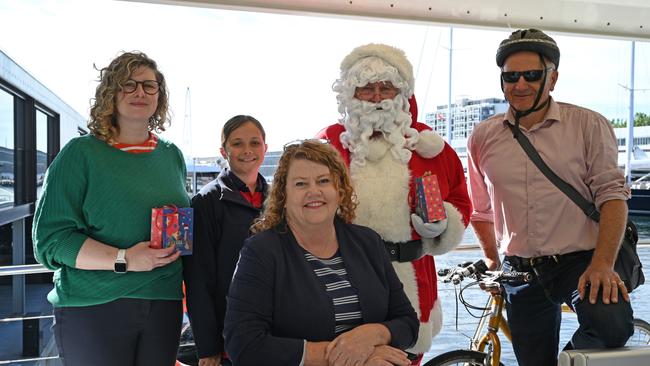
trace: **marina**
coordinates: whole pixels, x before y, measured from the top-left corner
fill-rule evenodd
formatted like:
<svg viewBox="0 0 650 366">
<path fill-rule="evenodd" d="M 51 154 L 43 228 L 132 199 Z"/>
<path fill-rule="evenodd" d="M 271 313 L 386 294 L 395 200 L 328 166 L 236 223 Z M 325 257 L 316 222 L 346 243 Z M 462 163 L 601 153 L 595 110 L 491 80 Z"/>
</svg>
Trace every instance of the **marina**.
<svg viewBox="0 0 650 366">
<path fill-rule="evenodd" d="M 639 254 L 650 279 L 650 99 L 648 57 L 650 53 L 650 28 L 647 1 L 551 0 L 523 5 L 519 0 L 435 2 L 420 0 L 397 1 L 177 0 L 92 1 L 58 0 L 0 0 L 0 61 L 0 365 L 61 366 L 52 332 L 53 310 L 46 298 L 52 287 L 52 273 L 36 262 L 31 234 L 36 207 L 43 192 L 47 168 L 71 139 L 88 134 L 88 105 L 96 90 L 98 67 L 120 50 L 140 50 L 154 57 L 165 72 L 169 90 L 170 126 L 159 136 L 174 143 L 183 153 L 187 170 L 185 189 L 190 197 L 215 178 L 227 162 L 220 154 L 219 127 L 234 114 L 253 114 L 268 126 L 268 150 L 259 171 L 270 184 L 286 141 L 313 137 L 317 131 L 341 117 L 332 83 L 337 78 L 342 54 L 357 46 L 370 43 L 390 43 L 404 50 L 414 69 L 419 120 L 429 126 L 447 141 L 467 168 L 467 140 L 476 124 L 508 108 L 493 57 L 499 42 L 516 28 L 538 28 L 551 33 L 562 50 L 561 81 L 552 95 L 557 101 L 575 104 L 597 111 L 613 126 L 618 146 L 618 166 L 624 171 L 632 194 L 627 206 L 640 234 Z M 443 326 L 424 360 L 455 349 L 467 349 L 478 323 L 478 310 L 467 311 L 457 300 L 460 287 L 439 282 L 438 289 L 444 313 Z M 459 249 L 435 258 L 437 269 L 483 258 L 475 236 L 469 227 Z M 650 284 L 642 285 L 631 294 L 635 317 L 650 321 Z M 575 313 L 563 313 L 560 350 L 577 326 Z M 482 307 L 489 296 L 475 287 L 464 292 L 465 301 Z M 502 336 L 504 365 L 517 365 L 510 343 Z M 131 27 L 102 27 L 96 22 L 97 14 Z M 133 37 L 134 29 L 149 32 L 145 37 Z M 200 47 L 194 46 L 194 39 L 202 40 Z"/>
</svg>

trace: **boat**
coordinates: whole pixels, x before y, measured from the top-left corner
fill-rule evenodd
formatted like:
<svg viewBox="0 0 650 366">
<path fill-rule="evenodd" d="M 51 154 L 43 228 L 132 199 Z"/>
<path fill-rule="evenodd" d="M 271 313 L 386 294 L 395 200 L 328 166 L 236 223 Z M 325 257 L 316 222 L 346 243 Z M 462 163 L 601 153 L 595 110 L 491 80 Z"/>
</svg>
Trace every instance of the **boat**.
<svg viewBox="0 0 650 366">
<path fill-rule="evenodd" d="M 650 216 L 650 172 L 632 182 L 630 186 L 631 190 L 631 198 L 627 201 L 629 214 L 637 216 Z"/>
</svg>

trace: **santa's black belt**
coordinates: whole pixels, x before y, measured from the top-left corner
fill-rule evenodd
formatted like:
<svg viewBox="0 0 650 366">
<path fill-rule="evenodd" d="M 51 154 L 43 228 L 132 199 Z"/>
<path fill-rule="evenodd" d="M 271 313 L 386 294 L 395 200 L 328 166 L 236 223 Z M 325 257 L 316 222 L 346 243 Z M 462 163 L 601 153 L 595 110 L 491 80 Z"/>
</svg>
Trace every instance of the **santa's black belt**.
<svg viewBox="0 0 650 366">
<path fill-rule="evenodd" d="M 391 260 L 391 261 L 402 262 L 409 262 L 420 258 L 423 254 L 422 241 L 418 239 L 419 240 L 412 240 L 405 242 L 393 243 L 395 242 L 384 241 L 385 247 Z"/>
</svg>

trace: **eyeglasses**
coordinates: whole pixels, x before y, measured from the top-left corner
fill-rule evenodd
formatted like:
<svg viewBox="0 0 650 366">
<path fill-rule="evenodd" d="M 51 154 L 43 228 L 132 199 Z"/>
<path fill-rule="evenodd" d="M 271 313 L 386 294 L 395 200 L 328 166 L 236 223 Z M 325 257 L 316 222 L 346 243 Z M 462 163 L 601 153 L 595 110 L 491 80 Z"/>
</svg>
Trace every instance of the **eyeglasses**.
<svg viewBox="0 0 650 366">
<path fill-rule="evenodd" d="M 501 76 L 502 80 L 507 83 L 517 83 L 522 76 L 524 77 L 525 81 L 530 82 L 535 82 L 540 80 L 544 74 L 545 71 L 553 70 L 553 68 L 548 68 L 544 69 L 535 70 L 517 71 L 502 71 Z"/>
<path fill-rule="evenodd" d="M 330 140 L 326 139 L 296 139 L 298 140 L 294 140 L 287 143 L 283 146 L 283 151 L 285 151 L 291 148 L 300 146 L 304 144 L 305 143 L 315 143 L 326 144 L 330 144 Z"/>
<path fill-rule="evenodd" d="M 149 95 L 155 95 L 159 90 L 160 86 L 158 81 L 154 80 L 135 81 L 135 80 L 130 79 L 122 84 L 121 88 L 123 92 L 129 94 L 135 92 L 140 83 L 144 92 Z"/>
<path fill-rule="evenodd" d="M 373 97 L 378 94 L 380 95 L 382 99 L 392 99 L 399 93 L 399 89 L 395 88 L 390 82 L 377 82 L 375 83 L 370 83 L 362 87 L 357 87 L 355 91 L 355 97 L 362 99 L 369 99 Z"/>
</svg>

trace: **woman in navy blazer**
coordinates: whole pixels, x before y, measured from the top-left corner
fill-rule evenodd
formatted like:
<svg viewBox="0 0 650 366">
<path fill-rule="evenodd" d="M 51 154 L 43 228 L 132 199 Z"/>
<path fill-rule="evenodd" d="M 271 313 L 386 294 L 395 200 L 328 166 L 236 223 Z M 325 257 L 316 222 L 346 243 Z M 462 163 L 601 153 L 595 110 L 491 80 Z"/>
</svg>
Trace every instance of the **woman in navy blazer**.
<svg viewBox="0 0 650 366">
<path fill-rule="evenodd" d="M 407 355 L 403 350 L 415 344 L 418 330 L 417 317 L 394 271 L 379 235 L 370 229 L 349 223 L 354 219 L 355 198 L 344 164 L 334 149 L 322 142 L 307 140 L 285 147 L 262 216 L 252 229 L 258 233 L 245 242 L 229 291 L 224 331 L 226 350 L 236 366 L 259 365 L 410 365 Z"/>
</svg>

